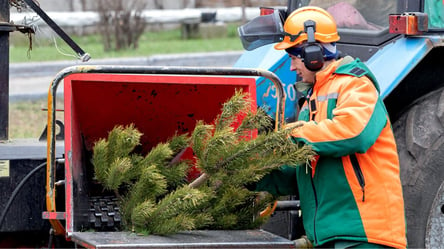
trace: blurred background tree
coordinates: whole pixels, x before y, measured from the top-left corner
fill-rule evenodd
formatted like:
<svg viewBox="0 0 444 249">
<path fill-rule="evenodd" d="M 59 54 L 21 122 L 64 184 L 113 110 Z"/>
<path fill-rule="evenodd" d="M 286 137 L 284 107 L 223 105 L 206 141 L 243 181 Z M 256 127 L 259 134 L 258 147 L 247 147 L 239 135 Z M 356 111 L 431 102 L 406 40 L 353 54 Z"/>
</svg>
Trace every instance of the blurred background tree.
<svg viewBox="0 0 444 249">
<path fill-rule="evenodd" d="M 104 51 L 109 51 L 113 50 L 117 51 L 130 48 L 134 49 L 138 48 L 138 42 L 146 27 L 146 23 L 144 20 L 142 11 L 146 8 L 147 2 L 140 0 L 97 0 L 97 8 L 100 18 L 98 30 L 103 40 Z"/>
</svg>

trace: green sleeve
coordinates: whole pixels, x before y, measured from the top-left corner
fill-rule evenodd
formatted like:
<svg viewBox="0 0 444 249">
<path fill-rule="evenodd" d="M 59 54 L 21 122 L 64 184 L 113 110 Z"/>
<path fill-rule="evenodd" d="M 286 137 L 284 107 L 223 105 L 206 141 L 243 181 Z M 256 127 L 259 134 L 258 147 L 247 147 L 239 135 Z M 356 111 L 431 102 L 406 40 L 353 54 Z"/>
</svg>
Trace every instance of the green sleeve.
<svg viewBox="0 0 444 249">
<path fill-rule="evenodd" d="M 293 166 L 289 166 L 283 165 L 279 170 L 275 170 L 271 172 L 267 175 L 263 177 L 260 181 L 256 183 L 256 191 L 266 191 L 275 196 L 298 195 L 298 191 L 296 179 L 296 168 Z"/>
</svg>

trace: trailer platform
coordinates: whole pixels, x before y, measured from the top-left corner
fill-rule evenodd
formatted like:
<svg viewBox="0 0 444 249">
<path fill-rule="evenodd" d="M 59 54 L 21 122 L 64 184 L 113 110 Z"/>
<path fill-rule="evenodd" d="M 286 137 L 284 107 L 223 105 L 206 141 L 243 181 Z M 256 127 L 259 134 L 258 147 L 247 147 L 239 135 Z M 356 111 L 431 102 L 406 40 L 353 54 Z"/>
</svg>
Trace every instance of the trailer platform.
<svg viewBox="0 0 444 249">
<path fill-rule="evenodd" d="M 128 232 L 76 232 L 72 234 L 71 239 L 76 243 L 87 248 L 107 249 L 116 248 L 191 248 L 253 248 L 257 249 L 262 248 L 296 248 L 293 242 L 284 238 L 262 230 L 198 230 L 196 231 L 188 231 L 166 236 L 152 235 L 139 235 Z"/>
</svg>

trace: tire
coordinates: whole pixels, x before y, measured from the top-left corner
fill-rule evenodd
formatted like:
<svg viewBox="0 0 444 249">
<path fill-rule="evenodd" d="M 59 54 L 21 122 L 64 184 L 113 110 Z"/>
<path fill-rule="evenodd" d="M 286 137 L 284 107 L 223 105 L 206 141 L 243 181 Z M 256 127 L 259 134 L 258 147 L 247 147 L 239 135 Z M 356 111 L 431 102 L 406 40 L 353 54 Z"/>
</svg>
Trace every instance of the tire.
<svg viewBox="0 0 444 249">
<path fill-rule="evenodd" d="M 444 248 L 444 203 L 444 92 L 442 88 L 422 97 L 407 109 L 393 125 L 394 133 L 396 138 L 400 160 L 401 178 L 404 196 L 407 225 L 408 248 Z"/>
</svg>

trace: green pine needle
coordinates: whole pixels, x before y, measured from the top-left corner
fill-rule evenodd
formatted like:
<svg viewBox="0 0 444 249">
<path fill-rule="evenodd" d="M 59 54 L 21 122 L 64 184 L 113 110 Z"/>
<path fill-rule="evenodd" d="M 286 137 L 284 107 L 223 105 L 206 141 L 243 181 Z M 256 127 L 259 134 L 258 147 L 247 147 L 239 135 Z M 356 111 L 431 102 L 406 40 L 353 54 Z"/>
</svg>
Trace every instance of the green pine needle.
<svg viewBox="0 0 444 249">
<path fill-rule="evenodd" d="M 152 165 L 142 170 L 142 174 L 138 181 L 136 182 L 131 190 L 131 198 L 135 199 L 137 202 L 141 202 L 145 200 L 155 200 L 167 192 L 167 184 L 164 174 L 163 176 L 155 165 Z"/>
<path fill-rule="evenodd" d="M 134 127 L 134 123 L 126 127 L 122 126 L 117 126 L 113 128 L 110 132 L 108 136 L 108 152 L 109 158 L 123 157 L 127 156 L 131 152 L 132 152 L 137 145 L 139 145 L 140 137 L 143 135 Z"/>
<path fill-rule="evenodd" d="M 208 141 L 211 137 L 213 133 L 214 127 L 213 125 L 208 125 L 203 123 L 203 121 L 197 121 L 194 131 L 192 134 L 191 138 L 192 148 L 197 158 L 203 158 L 204 156 L 204 150 Z"/>
<path fill-rule="evenodd" d="M 160 200 L 156 208 L 148 225 L 148 230 L 155 234 L 169 234 L 184 230 L 193 230 L 197 225 L 194 221 L 204 221 L 207 223 L 211 221 L 203 215 L 196 216 L 196 212 L 209 197 L 209 195 L 197 189 L 192 189 L 186 186 L 183 186 L 165 196 L 162 200 Z"/>
<path fill-rule="evenodd" d="M 137 205 L 133 210 L 131 214 L 131 220 L 133 225 L 138 228 L 142 228 L 144 229 L 147 223 L 151 218 L 153 213 L 155 210 L 155 206 L 156 204 L 151 200 L 147 200 Z"/>
<path fill-rule="evenodd" d="M 186 148 L 190 145 L 190 138 L 188 134 L 177 135 L 176 133 L 176 135 L 169 139 L 168 143 L 170 148 L 173 152 L 175 154 L 179 153 L 181 151 Z"/>
<path fill-rule="evenodd" d="M 129 180 L 130 179 L 126 179 L 127 173 L 132 166 L 131 160 L 127 157 L 123 158 L 116 158 L 112 164 L 111 164 L 109 169 L 108 172 L 108 176 L 105 182 L 104 183 L 105 188 L 112 190 L 114 190 L 118 189 L 120 185 L 124 182 L 128 182 Z"/>
<path fill-rule="evenodd" d="M 108 142 L 104 139 L 100 139 L 95 143 L 94 148 L 93 158 L 92 161 L 94 166 L 95 172 L 95 177 L 98 181 L 103 183 L 107 181 L 107 179 L 108 173 L 107 173 L 109 166 L 109 162 L 107 148 Z"/>
<path fill-rule="evenodd" d="M 234 95 L 226 102 L 223 105 L 222 111 L 220 115 L 216 119 L 216 131 L 224 129 L 233 124 L 240 115 L 245 115 L 250 109 L 251 105 L 251 101 L 248 97 L 248 93 L 243 93 L 242 89 L 236 90 Z"/>
</svg>

